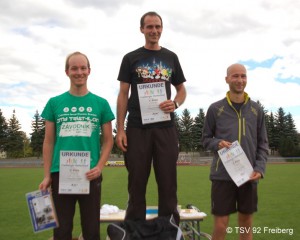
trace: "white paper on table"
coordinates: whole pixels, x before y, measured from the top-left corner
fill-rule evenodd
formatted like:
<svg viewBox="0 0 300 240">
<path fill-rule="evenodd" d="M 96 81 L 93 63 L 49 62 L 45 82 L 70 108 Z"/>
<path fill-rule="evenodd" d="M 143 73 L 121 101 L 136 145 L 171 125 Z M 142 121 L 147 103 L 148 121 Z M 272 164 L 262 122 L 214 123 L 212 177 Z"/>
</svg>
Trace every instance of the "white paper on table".
<svg viewBox="0 0 300 240">
<path fill-rule="evenodd" d="M 90 169 L 90 151 L 60 151 L 60 160 L 59 183 L 59 194 L 89 194 L 90 188 L 90 181 L 86 178 L 86 174 Z"/>
<path fill-rule="evenodd" d="M 225 168 L 232 179 L 238 187 L 248 181 L 253 171 L 253 168 L 248 159 L 245 153 L 240 145 L 238 141 L 234 141 L 231 146 L 230 148 L 223 148 L 218 151 L 218 153 Z"/>
<path fill-rule="evenodd" d="M 138 91 L 139 100 L 141 111 L 142 123 L 145 124 L 154 123 L 156 122 L 167 121 L 171 119 L 170 113 L 166 113 L 162 111 L 159 107 L 159 104 L 167 99 L 166 91 L 165 86 L 165 82 L 156 82 L 152 83 L 147 83 L 139 84 L 137 85 Z"/>
</svg>

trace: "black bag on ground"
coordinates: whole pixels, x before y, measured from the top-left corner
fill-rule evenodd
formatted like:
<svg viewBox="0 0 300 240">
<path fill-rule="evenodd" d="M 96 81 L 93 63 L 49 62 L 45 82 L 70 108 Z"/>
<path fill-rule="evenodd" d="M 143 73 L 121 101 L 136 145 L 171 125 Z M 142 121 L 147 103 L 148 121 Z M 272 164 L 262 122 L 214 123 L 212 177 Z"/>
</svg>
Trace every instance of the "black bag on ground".
<svg viewBox="0 0 300 240">
<path fill-rule="evenodd" d="M 182 240 L 183 238 L 181 229 L 176 225 L 172 215 L 171 217 L 157 217 L 157 218 L 145 221 L 136 221 L 126 220 L 120 223 L 112 223 L 108 225 L 107 231 L 108 237 L 112 240 Z"/>
</svg>

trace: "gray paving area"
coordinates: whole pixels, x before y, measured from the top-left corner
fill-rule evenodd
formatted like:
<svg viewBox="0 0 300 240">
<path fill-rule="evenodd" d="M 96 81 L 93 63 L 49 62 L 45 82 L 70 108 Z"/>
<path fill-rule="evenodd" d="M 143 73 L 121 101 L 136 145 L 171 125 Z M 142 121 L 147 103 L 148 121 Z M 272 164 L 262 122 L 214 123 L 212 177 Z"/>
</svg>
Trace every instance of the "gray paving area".
<svg viewBox="0 0 300 240">
<path fill-rule="evenodd" d="M 21 158 L 19 159 L 0 159 L 0 168 L 3 167 L 42 167 L 43 165 L 43 163 L 41 159 L 33 158 L 35 159 L 29 158 Z"/>
</svg>

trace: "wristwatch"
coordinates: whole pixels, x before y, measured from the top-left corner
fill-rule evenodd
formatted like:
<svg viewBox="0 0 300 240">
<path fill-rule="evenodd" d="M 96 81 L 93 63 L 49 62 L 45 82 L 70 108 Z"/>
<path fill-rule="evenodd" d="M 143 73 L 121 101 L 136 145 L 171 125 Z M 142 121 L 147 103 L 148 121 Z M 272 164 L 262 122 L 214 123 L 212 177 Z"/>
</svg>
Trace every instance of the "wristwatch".
<svg viewBox="0 0 300 240">
<path fill-rule="evenodd" d="M 179 108 L 179 103 L 175 101 L 173 101 L 175 105 L 175 109 Z"/>
</svg>

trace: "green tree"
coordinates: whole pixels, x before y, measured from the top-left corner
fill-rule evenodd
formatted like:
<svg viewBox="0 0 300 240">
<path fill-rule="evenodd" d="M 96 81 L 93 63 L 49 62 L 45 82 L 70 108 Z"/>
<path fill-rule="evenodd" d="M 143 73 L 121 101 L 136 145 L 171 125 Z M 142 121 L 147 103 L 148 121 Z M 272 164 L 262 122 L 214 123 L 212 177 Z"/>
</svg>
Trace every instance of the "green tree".
<svg viewBox="0 0 300 240">
<path fill-rule="evenodd" d="M 282 107 L 280 107 L 275 114 L 275 127 L 276 131 L 274 133 L 274 137 L 273 135 L 274 141 L 274 145 L 276 150 L 278 150 L 280 145 L 281 139 L 284 135 L 285 137 L 286 125 L 286 115 Z"/>
<path fill-rule="evenodd" d="M 204 109 L 200 108 L 198 113 L 195 118 L 194 121 L 192 128 L 192 135 L 193 149 L 194 149 L 199 152 L 203 150 L 202 141 L 201 142 L 203 129 L 205 117 Z"/>
<path fill-rule="evenodd" d="M 274 131 L 270 132 L 269 135 L 269 139 L 271 139 L 271 142 L 270 147 L 271 145 L 274 149 L 279 151 L 280 155 L 285 156 L 291 156 L 296 155 L 297 152 L 299 152 L 299 140 L 298 135 L 294 121 L 291 114 L 290 113 L 286 115 L 285 111 L 281 106 L 277 111 L 274 118 Z"/>
<path fill-rule="evenodd" d="M 271 111 L 270 115 L 267 115 L 268 122 L 267 120 L 266 123 L 266 127 L 268 136 L 269 146 L 272 152 L 270 153 L 274 153 L 275 148 L 276 150 L 276 144 L 275 146 L 276 140 L 276 132 L 275 121 L 273 113 Z"/>
<path fill-rule="evenodd" d="M 292 116 L 289 112 L 286 117 L 286 126 L 287 124 L 286 131 L 286 136 L 291 138 L 291 139 L 296 147 L 297 145 L 298 147 L 299 142 L 298 140 L 298 136 L 296 135 L 298 135 L 294 121 Z"/>
<path fill-rule="evenodd" d="M 180 127 L 179 122 L 180 119 L 177 113 L 178 112 L 174 112 L 174 122 L 178 132 L 180 131 Z"/>
<path fill-rule="evenodd" d="M 183 151 L 188 152 L 192 150 L 193 144 L 191 140 L 192 138 L 192 134 L 193 118 L 192 118 L 188 109 L 184 109 L 182 113 L 181 117 L 179 120 L 180 135 L 181 141 L 180 140 L 181 146 L 180 145 L 181 151 Z"/>
<path fill-rule="evenodd" d="M 43 118 L 40 115 L 38 111 L 36 111 L 36 112 L 31 123 L 32 133 L 30 133 L 31 137 L 30 147 L 32 148 L 33 154 L 35 156 L 40 157 L 42 154 L 43 142 L 45 134 L 45 122 Z"/>
<path fill-rule="evenodd" d="M 283 134 L 280 135 L 279 150 L 280 155 L 286 157 L 290 157 L 295 156 L 297 155 L 299 151 L 298 140 L 298 134 L 295 126 L 294 121 L 291 114 L 289 112 L 289 114 L 285 116 L 285 123 L 284 130 Z"/>
<path fill-rule="evenodd" d="M 0 152 L 4 151 L 6 150 L 7 138 L 7 130 L 8 128 L 7 123 L 5 117 L 4 117 L 2 112 L 0 108 Z"/>
<path fill-rule="evenodd" d="M 279 151 L 280 155 L 284 157 L 291 157 L 296 156 L 297 148 L 296 148 L 294 143 L 291 137 L 287 137 L 283 136 L 280 138 Z"/>
<path fill-rule="evenodd" d="M 13 110 L 13 112 L 12 116 L 9 120 L 8 122 L 7 141 L 6 149 L 8 158 L 9 157 L 24 157 L 25 153 L 25 138 L 26 134 L 20 130 L 21 126 L 15 114 L 15 110 Z"/>
</svg>

